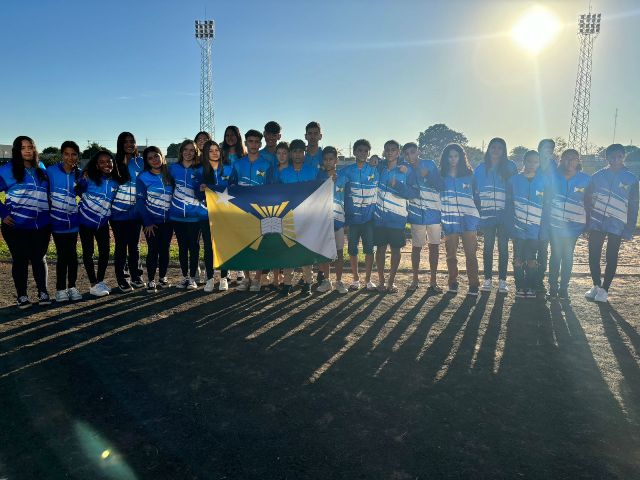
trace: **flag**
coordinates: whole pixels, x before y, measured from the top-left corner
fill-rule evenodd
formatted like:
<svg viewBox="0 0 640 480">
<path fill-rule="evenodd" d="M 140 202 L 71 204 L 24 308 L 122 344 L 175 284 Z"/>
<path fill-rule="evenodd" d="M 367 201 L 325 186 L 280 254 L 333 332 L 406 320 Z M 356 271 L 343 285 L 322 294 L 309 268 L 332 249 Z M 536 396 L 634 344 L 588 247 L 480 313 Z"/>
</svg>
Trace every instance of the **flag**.
<svg viewBox="0 0 640 480">
<path fill-rule="evenodd" d="M 336 249 L 333 225 L 333 181 L 329 179 L 323 182 L 316 181 L 285 184 L 276 184 L 246 187 L 234 185 L 221 192 L 206 189 L 206 200 L 211 231 L 214 262 L 214 268 L 230 270 L 257 270 L 279 268 L 288 268 L 327 262 L 336 257 Z"/>
</svg>

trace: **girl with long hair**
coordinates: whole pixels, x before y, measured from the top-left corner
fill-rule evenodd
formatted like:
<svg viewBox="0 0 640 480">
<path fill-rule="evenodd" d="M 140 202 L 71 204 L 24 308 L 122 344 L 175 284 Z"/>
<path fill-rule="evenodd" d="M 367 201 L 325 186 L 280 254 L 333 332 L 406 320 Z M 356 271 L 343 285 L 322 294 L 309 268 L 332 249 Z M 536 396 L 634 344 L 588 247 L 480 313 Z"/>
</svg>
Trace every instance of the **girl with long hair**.
<svg viewBox="0 0 640 480">
<path fill-rule="evenodd" d="M 231 166 L 235 163 L 235 161 L 247 155 L 246 149 L 242 141 L 242 136 L 238 126 L 231 125 L 225 129 L 223 142 L 221 146 L 223 155 Z"/>
</svg>

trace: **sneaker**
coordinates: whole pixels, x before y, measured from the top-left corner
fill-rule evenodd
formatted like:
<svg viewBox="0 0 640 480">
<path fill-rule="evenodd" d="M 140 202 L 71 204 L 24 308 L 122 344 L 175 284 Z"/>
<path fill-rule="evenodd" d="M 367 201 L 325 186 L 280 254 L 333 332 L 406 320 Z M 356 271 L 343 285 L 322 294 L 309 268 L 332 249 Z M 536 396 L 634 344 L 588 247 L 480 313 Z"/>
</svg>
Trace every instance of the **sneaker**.
<svg viewBox="0 0 640 480">
<path fill-rule="evenodd" d="M 176 284 L 175 287 L 179 289 L 186 289 L 190 281 L 191 280 L 187 277 L 183 277 L 183 279 Z"/>
<path fill-rule="evenodd" d="M 138 279 L 132 279 L 130 283 L 132 287 L 136 289 L 143 288 L 147 285 L 146 284 L 141 278 L 136 278 Z"/>
<path fill-rule="evenodd" d="M 292 294 L 293 292 L 293 286 L 291 285 L 284 285 L 280 293 L 283 296 L 288 296 Z"/>
<path fill-rule="evenodd" d="M 562 289 L 562 288 L 558 290 L 558 297 L 562 299 L 568 299 L 569 297 L 569 295 L 567 289 Z"/>
<path fill-rule="evenodd" d="M 224 291 L 228 290 L 228 279 L 226 278 L 221 278 L 219 284 L 218 290 L 220 291 Z"/>
<path fill-rule="evenodd" d="M 56 303 L 60 303 L 69 301 L 69 296 L 67 290 L 58 290 L 55 295 L 55 299 Z"/>
<path fill-rule="evenodd" d="M 359 280 L 355 280 L 357 281 L 353 281 L 349 286 L 348 289 L 353 291 L 354 290 L 359 290 L 361 287 Z"/>
<path fill-rule="evenodd" d="M 40 292 L 38 296 L 38 301 L 39 305 L 44 306 L 52 305 L 51 304 L 52 302 L 50 297 L 48 293 L 46 292 Z"/>
<path fill-rule="evenodd" d="M 506 280 L 499 280 L 499 283 L 498 292 L 504 294 L 508 293 L 509 289 L 507 285 L 507 284 Z"/>
<path fill-rule="evenodd" d="M 376 284 L 370 281 L 366 283 L 366 290 L 369 291 L 375 291 L 377 288 Z"/>
<path fill-rule="evenodd" d="M 132 291 L 133 289 L 132 285 L 126 280 L 123 282 L 118 284 L 118 288 L 121 293 L 126 293 Z"/>
<path fill-rule="evenodd" d="M 82 295 L 76 287 L 70 287 L 67 292 L 70 300 L 73 301 L 78 301 L 83 299 Z"/>
<path fill-rule="evenodd" d="M 190 277 L 192 278 L 187 278 L 186 288 L 190 290 L 194 290 L 198 288 L 198 285 L 195 277 Z"/>
<path fill-rule="evenodd" d="M 348 289 L 342 281 L 337 281 L 335 284 L 335 289 L 338 293 L 343 294 L 349 293 L 348 292 L 349 290 Z"/>
<path fill-rule="evenodd" d="M 595 300 L 600 288 L 599 286 L 594 285 L 591 289 L 584 294 L 584 297 L 588 300 Z"/>
<path fill-rule="evenodd" d="M 526 298 L 534 299 L 537 298 L 537 292 L 533 289 L 529 289 L 525 291 Z"/>
<path fill-rule="evenodd" d="M 104 296 L 109 295 L 109 290 L 107 286 L 102 282 L 100 282 L 90 288 L 89 293 L 93 296 L 100 297 Z"/>
<path fill-rule="evenodd" d="M 608 292 L 604 289 L 599 287 L 598 291 L 594 299 L 596 302 L 607 303 L 608 301 Z"/>
<path fill-rule="evenodd" d="M 312 294 L 312 285 L 309 283 L 305 283 L 302 290 L 303 294 L 304 294 L 307 296 L 311 296 Z"/>
<path fill-rule="evenodd" d="M 248 290 L 250 285 L 250 281 L 246 279 L 243 278 L 242 281 L 240 281 L 236 288 L 239 291 L 246 291 Z"/>
<path fill-rule="evenodd" d="M 477 286 L 470 286 L 468 292 L 467 296 L 478 296 L 479 294 L 479 287 Z"/>
<path fill-rule="evenodd" d="M 150 293 L 155 293 L 157 290 L 157 285 L 155 281 L 153 280 L 152 280 L 148 282 L 146 290 Z"/>
<path fill-rule="evenodd" d="M 317 290 L 318 292 L 323 293 L 327 292 L 332 290 L 333 287 L 331 281 L 325 279 L 318 285 Z"/>
<path fill-rule="evenodd" d="M 480 289 L 484 292 L 490 292 L 492 289 L 492 279 L 485 279 Z"/>
<path fill-rule="evenodd" d="M 316 281 L 319 285 L 322 284 L 325 279 L 325 277 L 324 272 L 320 271 L 318 271 L 316 279 Z"/>
<path fill-rule="evenodd" d="M 454 282 L 454 283 L 450 285 L 448 289 L 448 293 L 453 294 L 454 294 L 458 293 L 459 285 L 459 283 L 458 282 Z"/>
<path fill-rule="evenodd" d="M 558 293 L 557 289 L 551 288 L 549 290 L 548 297 L 551 299 L 557 299 L 558 297 Z"/>
<path fill-rule="evenodd" d="M 213 278 L 211 278 L 207 280 L 204 288 L 204 292 L 209 293 L 213 292 L 215 288 L 215 279 Z"/>
<path fill-rule="evenodd" d="M 236 272 L 236 282 L 238 283 L 242 282 L 245 278 L 244 272 L 243 271 L 240 271 Z"/>
<path fill-rule="evenodd" d="M 160 278 L 156 286 L 158 287 L 156 288 L 166 288 L 171 287 L 171 283 L 168 281 L 167 277 L 164 277 Z"/>
<path fill-rule="evenodd" d="M 31 303 L 28 297 L 26 296 L 22 296 L 17 299 L 17 307 L 20 309 L 25 309 L 30 307 Z"/>
<path fill-rule="evenodd" d="M 429 285 L 429 287 L 427 289 L 427 293 L 432 295 L 439 294 L 443 293 L 443 289 L 437 285 Z"/>
<path fill-rule="evenodd" d="M 249 290 L 251 292 L 260 292 L 262 286 L 260 282 L 254 282 L 250 285 Z"/>
<path fill-rule="evenodd" d="M 518 298 L 525 298 L 527 297 L 527 293 L 526 291 L 522 289 L 518 289 L 517 291 L 516 289 L 515 297 Z"/>
</svg>

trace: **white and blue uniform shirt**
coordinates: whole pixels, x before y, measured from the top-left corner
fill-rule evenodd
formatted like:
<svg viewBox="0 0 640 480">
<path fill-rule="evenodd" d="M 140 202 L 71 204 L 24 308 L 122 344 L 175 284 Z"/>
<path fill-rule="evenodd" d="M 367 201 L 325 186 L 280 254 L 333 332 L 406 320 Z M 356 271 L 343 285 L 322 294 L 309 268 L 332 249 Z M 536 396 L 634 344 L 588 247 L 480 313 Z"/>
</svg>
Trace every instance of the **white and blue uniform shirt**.
<svg viewBox="0 0 640 480">
<path fill-rule="evenodd" d="M 135 206 L 136 202 L 136 178 L 144 170 L 144 160 L 140 157 L 136 157 L 130 159 L 127 165 L 130 177 L 129 181 L 123 184 L 118 186 L 118 190 L 112 204 L 112 212 L 111 219 L 115 221 L 130 220 L 138 218 Z"/>
<path fill-rule="evenodd" d="M 214 191 L 222 192 L 229 186 L 229 182 L 231 178 L 233 167 L 228 164 L 222 164 L 219 168 L 213 171 L 213 178 L 209 179 L 204 179 L 204 173 L 203 169 L 198 170 L 202 176 L 200 179 L 200 183 L 205 183 L 208 188 Z M 204 197 L 204 192 L 200 192 L 203 199 Z"/>
<path fill-rule="evenodd" d="M 376 168 L 365 162 L 360 169 L 356 163 L 345 167 L 339 171 L 344 180 L 344 198 L 345 220 L 346 225 L 358 224 L 362 224 L 372 220 L 373 218 L 377 195 L 377 190 L 379 175 Z"/>
<path fill-rule="evenodd" d="M 203 211 L 205 208 L 198 195 L 200 183 L 202 176 L 201 171 L 202 167 L 184 167 L 182 163 L 178 162 L 170 165 L 169 171 L 175 182 L 169 215 L 171 220 L 175 221 L 196 222 L 206 214 Z"/>
<path fill-rule="evenodd" d="M 286 168 L 280 171 L 278 175 L 278 183 L 296 183 L 315 180 L 318 175 L 318 170 L 310 164 L 303 163 L 299 171 L 295 169 L 293 163 Z"/>
<path fill-rule="evenodd" d="M 317 169 L 321 169 L 323 158 L 323 150 L 319 147 L 315 155 L 312 155 L 308 153 L 305 153 L 304 163 L 312 166 Z"/>
<path fill-rule="evenodd" d="M 394 168 L 388 169 L 386 162 L 381 162 L 379 170 L 379 176 L 377 198 L 376 205 L 374 211 L 374 222 L 376 226 L 392 228 L 404 228 L 407 221 L 408 210 L 407 209 L 409 199 L 418 197 L 419 192 L 415 173 L 410 165 L 397 163 Z M 406 172 L 401 172 L 400 167 L 406 167 Z M 395 185 L 391 184 L 395 178 Z"/>
<path fill-rule="evenodd" d="M 630 239 L 635 229 L 638 215 L 638 178 L 626 168 L 616 171 L 609 168 L 604 168 L 595 173 L 591 178 L 592 185 L 591 200 L 592 209 L 590 213 L 589 230 L 595 230 L 621 236 L 626 239 Z"/>
<path fill-rule="evenodd" d="M 277 157 L 275 153 L 272 153 L 267 150 L 267 146 L 259 151 L 260 155 L 261 156 L 270 163 L 271 168 L 276 168 L 277 166 Z"/>
<path fill-rule="evenodd" d="M 162 174 L 155 174 L 148 170 L 141 173 L 138 177 L 136 183 L 136 208 L 144 226 L 159 225 L 169 221 L 169 213 L 174 189 L 172 185 L 166 183 Z"/>
<path fill-rule="evenodd" d="M 416 179 L 420 193 L 420 197 L 410 199 L 408 203 L 408 223 L 416 225 L 429 225 L 440 224 L 441 220 L 441 215 L 440 192 L 442 190 L 443 182 L 438 168 L 433 160 L 418 160 L 415 172 Z M 429 173 L 424 178 L 420 170 L 425 170 Z"/>
<path fill-rule="evenodd" d="M 587 222 L 587 215 L 586 200 L 590 183 L 590 176 L 582 172 L 577 172 L 575 175 L 568 179 L 558 171 L 553 177 L 552 182 L 552 191 L 549 215 L 549 234 L 559 237 L 577 237 L 585 230 Z"/>
<path fill-rule="evenodd" d="M 0 191 L 6 191 L 5 203 L 0 202 L 0 220 L 10 215 L 14 222 L 14 228 L 34 230 L 50 226 L 50 218 L 48 196 L 48 181 L 45 174 L 43 179 L 40 179 L 35 168 L 25 168 L 24 179 L 20 183 L 13 177 L 11 161 L 0 167 Z M 44 165 L 40 162 L 39 167 L 44 172 Z"/>
<path fill-rule="evenodd" d="M 462 177 L 445 176 L 443 179 L 443 189 L 440 195 L 442 220 L 444 235 L 459 234 L 468 231 L 477 231 L 479 226 L 480 216 L 474 200 L 473 183 L 474 179 L 473 175 L 469 175 Z"/>
<path fill-rule="evenodd" d="M 520 239 L 536 240 L 540 239 L 543 219 L 545 211 L 545 201 L 548 200 L 550 183 L 546 177 L 539 173 L 530 178 L 521 173 L 510 178 L 507 183 L 507 216 L 506 223 L 508 223 L 510 236 Z"/>
<path fill-rule="evenodd" d="M 506 180 L 502 175 L 497 165 L 490 167 L 487 162 L 484 162 L 477 167 L 474 172 L 474 198 L 480 214 L 480 228 L 491 227 L 497 225 L 502 224 L 505 216 L 506 184 L 508 178 L 517 173 L 517 168 L 514 162 L 509 160 L 506 167 L 508 174 Z"/>
<path fill-rule="evenodd" d="M 111 215 L 111 211 L 112 203 L 118 191 L 118 184 L 114 179 L 103 176 L 99 184 L 88 178 L 81 178 L 79 182 L 79 190 L 81 194 L 81 200 L 79 206 L 79 224 L 86 227 L 96 230 L 106 225 Z"/>
<path fill-rule="evenodd" d="M 242 186 L 253 186 L 266 184 L 268 178 L 270 166 L 270 162 L 260 155 L 255 161 L 251 162 L 248 156 L 245 156 L 238 160 L 233 165 L 233 169 L 230 183 Z"/>
<path fill-rule="evenodd" d="M 65 171 L 62 163 L 58 163 L 47 168 L 47 174 L 49 182 L 49 192 L 50 212 L 52 231 L 56 233 L 68 233 L 77 232 L 79 227 L 78 204 L 76 200 L 76 187 L 80 179 L 80 171 L 74 168 L 68 173 Z"/>
</svg>

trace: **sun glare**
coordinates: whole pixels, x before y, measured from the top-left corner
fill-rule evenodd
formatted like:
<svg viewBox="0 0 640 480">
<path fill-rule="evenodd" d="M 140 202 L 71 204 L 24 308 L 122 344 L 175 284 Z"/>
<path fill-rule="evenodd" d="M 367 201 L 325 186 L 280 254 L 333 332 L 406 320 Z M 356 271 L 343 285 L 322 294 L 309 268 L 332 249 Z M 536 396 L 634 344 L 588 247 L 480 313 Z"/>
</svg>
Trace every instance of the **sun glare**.
<svg viewBox="0 0 640 480">
<path fill-rule="evenodd" d="M 541 6 L 534 6 L 525 12 L 513 27 L 511 31 L 511 36 L 518 45 L 534 54 L 539 53 L 554 40 L 562 29 L 561 23 L 553 12 Z"/>
</svg>

